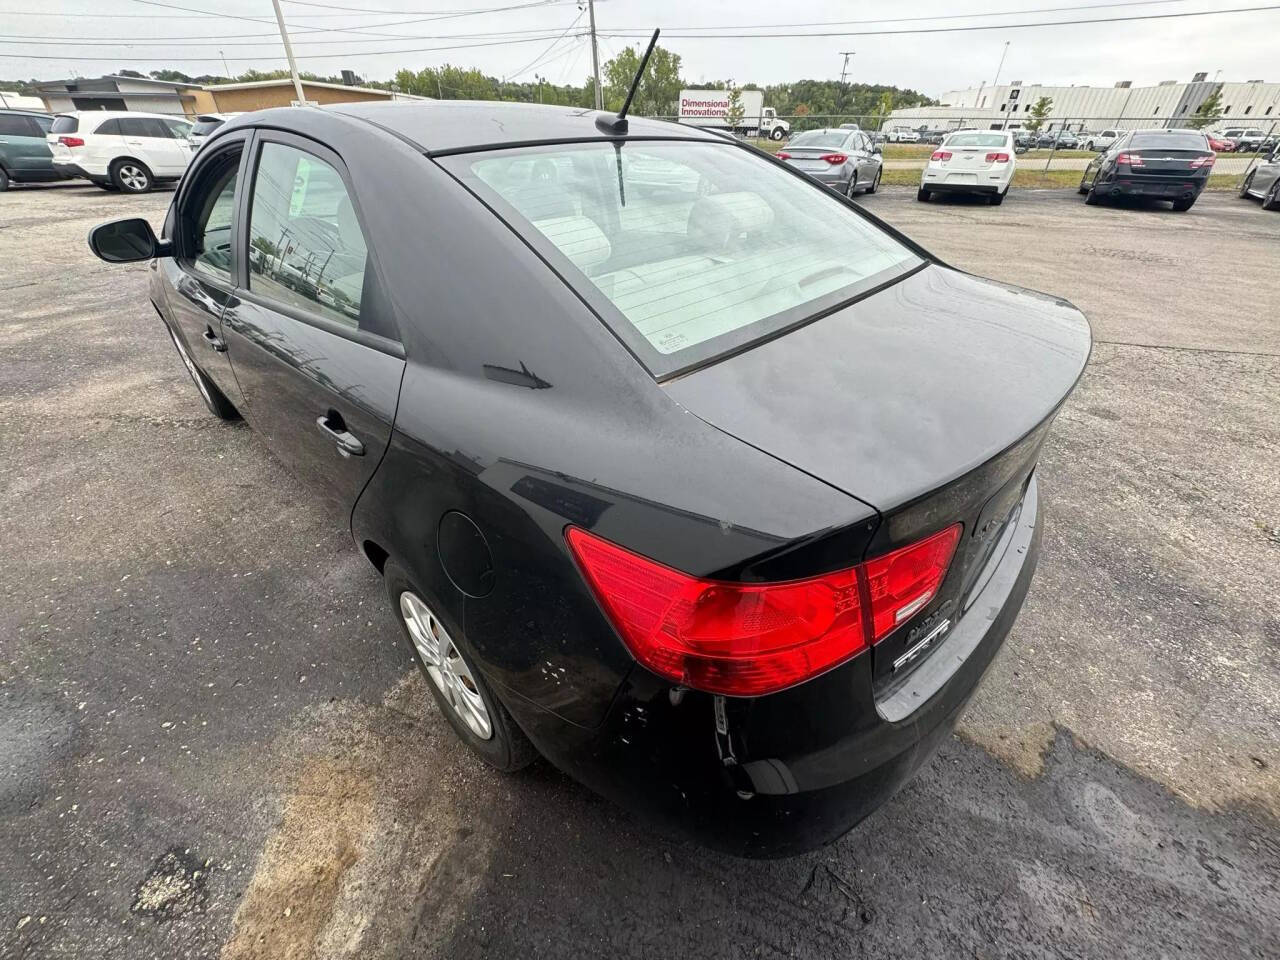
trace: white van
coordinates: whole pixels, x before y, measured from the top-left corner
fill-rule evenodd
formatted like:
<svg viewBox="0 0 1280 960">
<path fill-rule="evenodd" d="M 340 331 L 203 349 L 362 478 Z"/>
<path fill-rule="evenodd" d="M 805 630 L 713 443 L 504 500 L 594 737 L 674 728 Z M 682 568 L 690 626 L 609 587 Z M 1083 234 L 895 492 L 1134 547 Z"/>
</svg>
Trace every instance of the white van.
<svg viewBox="0 0 1280 960">
<path fill-rule="evenodd" d="M 104 188 L 133 193 L 147 192 L 158 182 L 178 180 L 185 171 L 194 152 L 188 139 L 193 124 L 179 116 L 134 112 L 94 111 L 77 111 L 56 114 L 46 139 L 50 147 L 53 166 L 66 176 L 84 178 Z"/>
</svg>

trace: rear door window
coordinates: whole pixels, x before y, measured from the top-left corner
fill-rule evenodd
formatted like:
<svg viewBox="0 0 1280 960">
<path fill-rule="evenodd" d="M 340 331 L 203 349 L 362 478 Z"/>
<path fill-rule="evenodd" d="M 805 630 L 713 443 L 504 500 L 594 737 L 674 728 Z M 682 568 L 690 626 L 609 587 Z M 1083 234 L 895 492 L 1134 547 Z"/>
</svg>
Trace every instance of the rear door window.
<svg viewBox="0 0 1280 960">
<path fill-rule="evenodd" d="M 441 158 L 446 165 L 552 261 L 656 377 L 664 377 L 799 323 L 905 274 L 923 262 L 913 251 L 845 205 L 828 190 L 731 144 L 635 141 L 618 146 L 600 142 L 509 150 Z M 843 143 L 846 133 L 836 132 L 835 145 Z"/>
<path fill-rule="evenodd" d="M 109 119 L 98 126 L 94 132 L 97 135 L 122 135 L 120 120 L 116 119 Z"/>
<path fill-rule="evenodd" d="M 367 260 L 367 247 L 350 198 L 338 170 L 312 154 L 285 144 L 266 142 L 262 146 L 253 187 L 249 231 L 249 290 L 353 328 L 358 327 Z"/>
<path fill-rule="evenodd" d="M 0 136 L 19 137 L 32 137 L 37 135 L 37 130 L 34 124 L 27 117 L 17 114 L 0 114 Z"/>
</svg>

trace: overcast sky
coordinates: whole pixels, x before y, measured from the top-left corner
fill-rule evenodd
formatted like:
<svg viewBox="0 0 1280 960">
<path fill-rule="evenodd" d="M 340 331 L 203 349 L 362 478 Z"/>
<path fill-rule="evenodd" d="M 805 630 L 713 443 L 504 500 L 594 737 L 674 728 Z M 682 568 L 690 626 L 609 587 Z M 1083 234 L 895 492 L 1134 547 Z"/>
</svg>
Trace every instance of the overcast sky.
<svg viewBox="0 0 1280 960">
<path fill-rule="evenodd" d="M 606 36 L 613 31 L 664 29 L 663 45 L 682 55 L 684 76 L 692 80 L 725 78 L 763 83 L 840 77 L 843 51 L 851 50 L 849 80 L 893 84 L 932 94 L 992 81 L 1006 40 L 1010 44 L 1000 79 L 1051 84 L 1111 85 L 1122 78 L 1139 84 L 1188 79 L 1199 70 L 1224 80 L 1280 79 L 1280 10 L 1105 24 L 1016 28 L 1011 23 L 1116 17 L 1276 5 L 1277 0 L 1164 0 L 1119 4 L 1112 0 L 913 0 L 877 4 L 832 0 L 597 0 L 601 63 L 635 39 Z M 368 79 L 387 79 L 400 67 L 420 68 L 445 63 L 477 67 L 494 76 L 530 79 L 540 73 L 552 82 L 581 81 L 591 70 L 589 42 L 571 34 L 586 27 L 587 17 L 572 0 L 555 0 L 527 9 L 459 16 L 457 12 L 534 2 L 522 0 L 282 0 L 301 69 L 330 74 L 349 67 Z M 95 76 L 124 67 L 145 71 L 170 66 L 191 74 L 224 72 L 220 49 L 231 72 L 285 67 L 269 0 L 127 0 L 0 0 L 0 78 Z M 992 26 L 969 32 L 778 38 L 681 37 L 682 28 L 703 28 L 702 33 L 733 32 L 756 25 L 803 24 L 853 20 L 857 24 L 768 28 L 774 31 L 895 31 L 946 26 Z M 961 18 L 956 13 L 1027 11 L 998 17 Z M 486 43 L 464 49 L 423 51 L 419 48 Z M 225 16 L 201 16 L 192 11 L 216 11 Z M 429 22 L 396 23 L 434 15 Z M 19 15 L 37 8 L 50 13 Z"/>
</svg>

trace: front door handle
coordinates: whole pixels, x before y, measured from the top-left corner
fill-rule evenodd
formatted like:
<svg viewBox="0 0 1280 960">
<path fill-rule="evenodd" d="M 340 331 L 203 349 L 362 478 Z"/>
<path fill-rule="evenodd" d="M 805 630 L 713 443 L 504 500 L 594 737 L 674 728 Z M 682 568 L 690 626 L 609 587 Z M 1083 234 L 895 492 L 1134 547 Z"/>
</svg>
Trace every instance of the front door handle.
<svg viewBox="0 0 1280 960">
<path fill-rule="evenodd" d="M 316 423 L 321 432 L 334 441 L 340 454 L 344 457 L 361 456 L 366 452 L 363 443 L 346 429 L 345 424 L 339 414 L 332 410 L 316 419 Z"/>
<path fill-rule="evenodd" d="M 208 326 L 203 334 L 203 337 L 209 347 L 218 353 L 226 352 L 227 348 L 225 342 L 214 333 Z"/>
</svg>

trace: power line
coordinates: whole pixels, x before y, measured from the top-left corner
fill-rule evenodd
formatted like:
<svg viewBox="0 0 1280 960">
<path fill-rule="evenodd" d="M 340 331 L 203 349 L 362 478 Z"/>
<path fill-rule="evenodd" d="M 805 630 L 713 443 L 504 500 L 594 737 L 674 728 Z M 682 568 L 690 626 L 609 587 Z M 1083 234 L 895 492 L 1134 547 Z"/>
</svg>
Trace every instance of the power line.
<svg viewBox="0 0 1280 960">
<path fill-rule="evenodd" d="M 112 40 L 16 40 L 0 37 L 0 43 L 45 46 L 109 46 L 128 49 L 139 47 L 226 47 L 278 46 L 280 42 L 277 34 L 275 40 L 259 40 L 242 43 L 231 41 L 184 43 L 175 39 L 156 41 L 149 40 L 135 41 L 125 38 L 116 38 Z M 563 36 L 551 28 L 540 28 L 535 30 L 498 31 L 420 36 L 405 34 L 390 36 L 381 39 L 371 38 L 367 42 L 385 42 L 425 40 L 472 39 L 494 39 L 535 34 L 530 39 L 549 39 Z M 324 40 L 294 40 L 298 45 L 337 44 L 349 44 L 353 42 L 352 38 Z"/>
<path fill-rule="evenodd" d="M 294 59 L 305 60 L 363 57 L 408 54 L 509 45 L 543 41 L 546 37 L 532 37 L 464 44 L 447 45 L 394 50 L 383 50 L 300 55 Z M 223 58 L 203 56 L 137 57 L 127 54 L 106 54 L 94 56 L 44 55 L 0 52 L 0 58 L 63 61 L 96 62 L 115 60 L 126 60 L 139 63 L 151 62 L 160 63 L 191 62 L 220 62 Z M 279 58 L 262 54 L 261 56 L 230 57 L 225 58 L 228 62 L 260 62 Z M 586 32 L 580 32 L 574 36 L 583 36 Z"/>
<path fill-rule="evenodd" d="M 576 26 L 583 16 L 583 12 L 581 9 L 578 14 L 565 30 L 555 38 L 548 48 L 526 66 L 505 78 L 505 80 L 509 80 L 517 76 L 538 65 L 540 61 L 550 53 L 561 40 Z"/>
<path fill-rule="evenodd" d="M 454 11 L 394 10 L 380 15 L 414 15 L 430 14 L 432 18 L 444 19 L 555 5 L 576 5 L 577 0 L 530 0 L 530 2 L 498 7 L 477 8 Z M 6 17 L 27 16 L 61 20 L 68 18 L 99 19 L 154 19 L 156 15 L 148 13 L 89 13 L 83 12 L 53 13 L 29 10 L 15 11 L 0 11 L 0 16 Z M 151 4 L 188 12 L 169 15 L 168 19 L 199 19 L 220 18 L 244 20 L 251 22 L 271 24 L 275 21 L 270 18 L 207 11 L 194 8 L 156 2 Z M 367 17 L 371 12 L 356 12 L 352 7 L 346 7 L 347 13 L 290 14 L 290 20 L 309 19 L 330 19 Z"/>
<path fill-rule="evenodd" d="M 817 38 L 949 33 L 1059 26 L 1099 24 L 1198 17 L 1227 14 L 1262 12 L 1280 9 L 1280 3 L 1260 6 L 1201 11 L 1190 11 L 1161 14 L 1143 14 L 1119 17 L 995 24 L 942 27 L 919 27 L 890 30 L 868 31 L 784 32 L 750 33 L 687 33 L 664 31 L 664 37 L 686 39 Z M 644 34 L 634 29 L 630 32 L 610 31 L 600 35 L 623 39 L 642 38 Z"/>
</svg>

